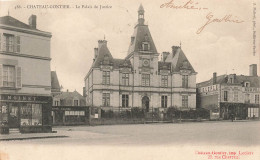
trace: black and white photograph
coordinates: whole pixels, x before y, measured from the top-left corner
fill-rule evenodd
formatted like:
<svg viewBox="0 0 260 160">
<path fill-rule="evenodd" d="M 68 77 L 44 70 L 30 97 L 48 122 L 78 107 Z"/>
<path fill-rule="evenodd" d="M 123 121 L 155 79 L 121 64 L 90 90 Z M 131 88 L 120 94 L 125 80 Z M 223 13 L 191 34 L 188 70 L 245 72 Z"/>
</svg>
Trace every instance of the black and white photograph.
<svg viewBox="0 0 260 160">
<path fill-rule="evenodd" d="M 260 154 L 260 27 L 260 2 L 256 0 L 141 0 L 0 0 L 0 160 L 46 160 L 79 160 L 83 159 L 104 160 L 160 159 L 165 160 L 206 160 L 211 159 L 228 160 L 232 159 L 247 160 L 259 160 Z"/>
</svg>

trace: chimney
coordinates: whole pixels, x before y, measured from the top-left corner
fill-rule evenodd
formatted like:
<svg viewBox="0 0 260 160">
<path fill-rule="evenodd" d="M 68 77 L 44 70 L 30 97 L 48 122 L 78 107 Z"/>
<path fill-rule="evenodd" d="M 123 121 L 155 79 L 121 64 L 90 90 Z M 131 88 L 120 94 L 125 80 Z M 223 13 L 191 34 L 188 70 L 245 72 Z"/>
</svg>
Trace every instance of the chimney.
<svg viewBox="0 0 260 160">
<path fill-rule="evenodd" d="M 215 71 L 213 74 L 213 85 L 216 84 L 217 78 L 217 73 Z"/>
<path fill-rule="evenodd" d="M 29 26 L 34 29 L 36 29 L 36 24 L 37 26 L 36 19 L 37 19 L 36 15 L 31 15 L 29 18 Z"/>
<path fill-rule="evenodd" d="M 86 87 L 83 87 L 83 97 L 86 97 Z"/>
<path fill-rule="evenodd" d="M 251 64 L 249 67 L 249 76 L 258 76 L 257 73 L 257 64 Z"/>
<path fill-rule="evenodd" d="M 107 45 L 107 41 L 105 40 L 99 40 L 98 43 L 98 48 L 99 50 L 102 45 Z"/>
<path fill-rule="evenodd" d="M 131 38 L 131 44 L 135 43 L 134 42 L 135 37 L 133 35 Z"/>
<path fill-rule="evenodd" d="M 168 52 L 163 52 L 162 55 L 162 60 L 164 63 L 167 57 L 170 53 Z"/>
<path fill-rule="evenodd" d="M 94 60 L 97 58 L 98 54 L 98 48 L 94 48 Z"/>
</svg>

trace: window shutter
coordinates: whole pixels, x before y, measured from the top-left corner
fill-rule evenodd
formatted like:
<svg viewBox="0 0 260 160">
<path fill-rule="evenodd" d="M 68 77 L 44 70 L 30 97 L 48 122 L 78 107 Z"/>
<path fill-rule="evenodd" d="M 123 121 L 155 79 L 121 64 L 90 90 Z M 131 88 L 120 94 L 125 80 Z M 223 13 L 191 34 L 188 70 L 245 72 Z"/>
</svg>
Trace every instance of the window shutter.
<svg viewBox="0 0 260 160">
<path fill-rule="evenodd" d="M 20 53 L 20 36 L 16 36 L 16 44 L 15 49 L 17 53 Z"/>
<path fill-rule="evenodd" d="M 0 64 L 0 87 L 3 87 L 3 66 L 4 65 Z"/>
<path fill-rule="evenodd" d="M 0 51 L 2 51 L 2 34 L 0 32 Z"/>
<path fill-rule="evenodd" d="M 1 47 L 2 51 L 6 51 L 6 37 L 5 36 L 1 34 L 1 45 L 2 49 Z"/>
<path fill-rule="evenodd" d="M 22 76 L 21 67 L 16 67 L 16 88 L 21 88 L 22 86 Z"/>
<path fill-rule="evenodd" d="M 13 50 L 16 54 L 17 50 L 17 36 L 14 36 L 14 44 L 13 48 L 14 48 Z"/>
</svg>

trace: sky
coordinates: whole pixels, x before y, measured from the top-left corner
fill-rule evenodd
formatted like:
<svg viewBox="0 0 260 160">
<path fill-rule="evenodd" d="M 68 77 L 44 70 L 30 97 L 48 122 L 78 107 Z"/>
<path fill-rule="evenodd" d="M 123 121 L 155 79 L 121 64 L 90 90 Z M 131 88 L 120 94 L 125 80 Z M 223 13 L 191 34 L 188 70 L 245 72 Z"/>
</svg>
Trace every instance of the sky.
<svg viewBox="0 0 260 160">
<path fill-rule="evenodd" d="M 260 75 L 259 69 L 260 27 L 260 17 L 253 18 L 254 13 L 253 10 L 254 6 L 253 1 L 243 0 L 227 0 L 223 1 L 215 0 L 191 0 L 193 6 L 206 9 L 197 9 L 193 10 L 184 8 L 167 8 L 164 4 L 172 0 L 158 0 L 154 1 L 146 0 L 126 0 L 124 1 L 114 0 L 24 0 L 12 1 L 8 0 L 0 1 L 0 16 L 7 15 L 9 9 L 9 15 L 23 22 L 28 23 L 28 19 L 32 13 L 37 16 L 37 28 L 52 33 L 51 46 L 51 70 L 56 71 L 61 85 L 66 90 L 72 91 L 77 90 L 82 94 L 82 89 L 84 86 L 84 78 L 89 70 L 93 61 L 94 49 L 98 45 L 98 41 L 105 38 L 108 42 L 108 47 L 114 58 L 125 58 L 130 43 L 130 39 L 137 21 L 137 9 L 142 2 L 145 12 L 145 22 L 149 27 L 152 36 L 158 52 L 171 51 L 171 46 L 179 46 L 181 41 L 182 49 L 197 73 L 197 82 L 201 82 L 210 79 L 214 71 L 219 75 L 233 73 L 247 75 L 249 74 L 249 64 L 258 64 L 258 75 Z M 230 22 L 213 22 L 205 26 L 201 33 L 197 34 L 198 29 L 205 25 L 208 20 L 207 15 L 212 20 L 216 18 L 220 19 L 231 14 L 230 21 L 235 21 L 240 23 Z M 32 5 L 45 5 L 68 5 L 75 8 L 63 9 L 32 9 Z M 173 0 L 172 4 L 184 6 L 190 0 Z M 94 5 L 111 6 L 111 8 L 101 9 L 95 9 Z M 257 46 L 255 56 L 253 54 L 253 45 Z M 256 31 L 255 44 L 253 41 L 253 31 Z M 253 25 L 254 20 L 258 22 L 254 28 Z M 23 6 L 19 10 L 17 5 Z M 76 9 L 76 5 L 82 7 Z M 257 7 L 260 8 L 258 2 Z M 93 8 L 85 8 L 88 6 Z"/>
</svg>

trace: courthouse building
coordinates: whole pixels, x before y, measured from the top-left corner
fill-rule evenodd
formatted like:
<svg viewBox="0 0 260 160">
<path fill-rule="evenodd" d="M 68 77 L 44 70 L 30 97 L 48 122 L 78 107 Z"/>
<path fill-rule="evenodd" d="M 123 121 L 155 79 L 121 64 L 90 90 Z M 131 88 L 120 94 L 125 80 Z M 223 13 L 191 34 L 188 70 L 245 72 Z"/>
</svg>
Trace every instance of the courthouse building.
<svg viewBox="0 0 260 160">
<path fill-rule="evenodd" d="M 249 66 L 249 76 L 245 75 L 238 75 L 234 74 L 224 75 L 217 76 L 217 73 L 213 73 L 213 77 L 209 80 L 197 84 L 197 107 L 205 108 L 210 110 L 216 115 L 215 118 L 219 118 L 228 119 L 235 117 L 239 119 L 254 118 L 259 118 L 259 108 L 260 102 L 259 104 L 260 86 L 260 78 L 257 74 L 257 64 L 253 64 Z"/>
<path fill-rule="evenodd" d="M 84 94 L 86 97 L 87 104 L 96 107 L 101 107 L 104 109 L 112 109 L 116 107 L 124 108 L 139 107 L 144 109 L 148 112 L 152 109 L 158 109 L 163 110 L 171 106 L 188 109 L 196 109 L 196 74 L 197 74 L 185 55 L 180 46 L 173 46 L 171 52 L 164 52 L 160 55 L 163 59 L 159 60 L 159 54 L 148 27 L 149 26 L 145 24 L 144 13 L 145 12 L 141 4 L 138 10 L 138 23 L 134 28 L 134 32 L 130 38 L 130 44 L 127 55 L 124 59 L 114 59 L 108 48 L 107 40 L 98 40 L 98 48 L 94 48 L 94 58 L 93 63 L 84 80 L 85 81 Z"/>
<path fill-rule="evenodd" d="M 21 132 L 51 132 L 51 108 L 52 100 L 51 93 L 50 52 L 51 33 L 37 29 L 37 23 L 35 14 L 29 17 L 29 24 L 24 23 L 8 15 L 9 16 L 0 17 L 0 121 L 1 125 L 7 125 L 11 128 L 19 128 Z"/>
</svg>

